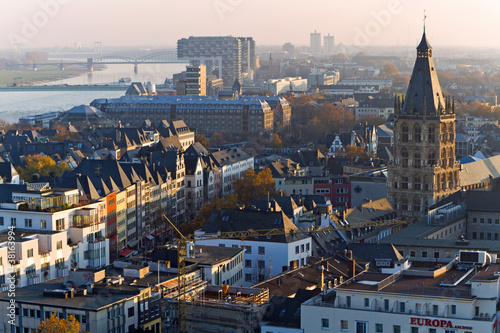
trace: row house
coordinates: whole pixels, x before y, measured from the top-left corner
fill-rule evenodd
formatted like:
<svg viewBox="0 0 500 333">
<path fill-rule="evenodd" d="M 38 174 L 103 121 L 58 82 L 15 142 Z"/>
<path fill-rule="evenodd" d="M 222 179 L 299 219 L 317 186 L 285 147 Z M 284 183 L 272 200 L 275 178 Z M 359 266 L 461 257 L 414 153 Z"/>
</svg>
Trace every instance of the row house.
<svg viewBox="0 0 500 333">
<path fill-rule="evenodd" d="M 314 194 L 323 195 L 329 198 L 332 204 L 333 208 L 340 210 L 344 209 L 346 207 L 351 208 L 351 185 L 348 177 L 339 175 L 337 176 L 321 177 L 317 177 L 313 178 Z"/>
<path fill-rule="evenodd" d="M 249 155 L 239 148 L 227 148 L 212 153 L 215 164 L 221 171 L 222 187 L 222 198 L 234 192 L 234 189 L 232 183 L 235 179 L 241 178 L 242 173 L 248 169 L 254 168 L 254 157 Z"/>
</svg>

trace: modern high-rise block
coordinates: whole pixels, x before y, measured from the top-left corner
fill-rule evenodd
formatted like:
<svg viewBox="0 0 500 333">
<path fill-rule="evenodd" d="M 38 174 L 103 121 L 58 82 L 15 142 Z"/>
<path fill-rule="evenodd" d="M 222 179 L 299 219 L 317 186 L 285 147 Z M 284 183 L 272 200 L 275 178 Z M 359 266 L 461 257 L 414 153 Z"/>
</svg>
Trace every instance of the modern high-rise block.
<svg viewBox="0 0 500 333">
<path fill-rule="evenodd" d="M 324 53 L 327 55 L 333 55 L 334 53 L 335 42 L 334 41 L 334 36 L 330 36 L 330 34 L 326 35 L 328 36 L 324 36 L 323 42 L 324 41 L 323 45 Z"/>
<path fill-rule="evenodd" d="M 207 81 L 206 72 L 206 65 L 198 65 L 196 66 L 186 66 L 186 95 L 205 96 L 207 95 L 206 85 Z"/>
<path fill-rule="evenodd" d="M 388 166 L 388 193 L 389 199 L 397 211 L 400 218 L 412 222 L 417 221 L 430 206 L 459 189 L 459 179 L 460 163 L 455 160 L 455 119 L 454 104 L 449 97 L 444 98 L 439 82 L 432 56 L 432 48 L 427 40 L 425 30 L 421 41 L 417 48 L 417 56 L 405 100 L 395 100 L 394 125 L 394 163 Z"/>
<path fill-rule="evenodd" d="M 315 32 L 311 33 L 310 34 L 310 53 L 315 54 L 319 54 L 321 51 L 321 33 L 316 32 L 316 29 Z"/>
<path fill-rule="evenodd" d="M 206 37 L 195 37 L 191 36 L 187 38 L 178 39 L 177 46 L 178 59 L 188 59 L 191 65 L 206 64 L 208 75 L 216 73 L 223 81 L 225 87 L 231 87 L 235 80 L 238 80 L 241 84 L 246 78 L 253 77 L 252 73 L 256 66 L 255 49 L 255 41 L 250 37 L 236 37 L 228 36 Z"/>
<path fill-rule="evenodd" d="M 293 57 L 294 57 L 295 53 L 295 48 L 294 44 L 290 43 L 285 43 L 282 48 L 282 50 L 288 53 L 288 56 Z"/>
</svg>

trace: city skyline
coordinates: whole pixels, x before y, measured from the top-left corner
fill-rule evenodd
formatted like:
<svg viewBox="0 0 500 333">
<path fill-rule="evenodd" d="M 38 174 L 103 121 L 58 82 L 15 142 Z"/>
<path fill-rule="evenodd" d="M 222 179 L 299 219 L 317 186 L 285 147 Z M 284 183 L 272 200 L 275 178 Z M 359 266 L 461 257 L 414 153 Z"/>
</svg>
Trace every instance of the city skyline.
<svg viewBox="0 0 500 333">
<path fill-rule="evenodd" d="M 361 0 L 355 6 L 350 3 L 332 3 L 322 0 L 305 5 L 296 0 L 268 2 L 257 0 L 251 2 L 242 0 L 214 0 L 210 1 L 192 0 L 173 3 L 157 0 L 150 0 L 140 4 L 127 0 L 110 0 L 105 2 L 93 0 L 82 1 L 74 0 L 42 0 L 29 2 L 10 2 L 3 4 L 2 9 L 10 14 L 0 24 L 2 30 L 6 32 L 0 43 L 0 49 L 10 49 L 17 41 L 24 49 L 55 46 L 66 47 L 81 43 L 82 47 L 92 47 L 95 41 L 101 41 L 104 46 L 153 46 L 174 47 L 177 39 L 190 36 L 252 36 L 259 45 L 279 45 L 288 42 L 301 46 L 309 45 L 309 33 L 316 30 L 324 36 L 329 33 L 335 37 L 335 42 L 358 47 L 373 46 L 415 46 L 421 34 L 425 8 L 427 17 L 426 23 L 428 31 L 432 31 L 432 43 L 442 47 L 457 46 L 500 48 L 500 44 L 495 35 L 498 25 L 496 18 L 500 13 L 500 3 L 484 0 L 476 2 L 473 7 L 470 2 L 446 0 L 436 3 L 427 0 L 416 3 L 398 0 L 376 1 Z"/>
</svg>

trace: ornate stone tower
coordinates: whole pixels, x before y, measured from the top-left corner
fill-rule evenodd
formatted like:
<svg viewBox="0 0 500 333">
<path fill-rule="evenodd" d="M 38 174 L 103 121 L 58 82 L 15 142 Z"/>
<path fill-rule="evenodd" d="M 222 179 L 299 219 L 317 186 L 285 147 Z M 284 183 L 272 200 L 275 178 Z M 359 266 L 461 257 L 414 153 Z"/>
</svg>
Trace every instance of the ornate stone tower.
<svg viewBox="0 0 500 333">
<path fill-rule="evenodd" d="M 426 212 L 429 206 L 458 190 L 459 186 L 459 175 L 460 163 L 455 161 L 455 123 L 454 102 L 443 96 L 432 57 L 432 49 L 427 40 L 424 28 L 422 39 L 417 48 L 417 56 L 406 96 L 403 100 L 396 98 L 395 103 L 394 126 L 394 163 L 388 168 L 388 198 L 398 212 L 400 218 L 410 222 L 415 222 Z"/>
</svg>

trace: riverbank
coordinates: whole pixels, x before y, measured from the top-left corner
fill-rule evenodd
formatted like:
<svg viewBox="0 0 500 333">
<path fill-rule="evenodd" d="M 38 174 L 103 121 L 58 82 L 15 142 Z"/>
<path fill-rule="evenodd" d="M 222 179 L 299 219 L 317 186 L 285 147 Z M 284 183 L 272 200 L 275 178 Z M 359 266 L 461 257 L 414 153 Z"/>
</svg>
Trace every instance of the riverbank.
<svg viewBox="0 0 500 333">
<path fill-rule="evenodd" d="M 10 87 L 13 86 L 19 86 L 43 84 L 49 82 L 55 82 L 88 74 L 89 72 L 86 68 L 78 66 L 72 66 L 68 67 L 63 70 L 53 66 L 40 66 L 37 70 L 27 69 L 4 69 L 0 70 L 0 86 Z M 94 70 L 100 70 L 105 68 L 94 68 Z"/>
<path fill-rule="evenodd" d="M 126 91 L 130 85 L 38 85 L 36 86 L 18 86 L 0 87 L 0 92 L 9 92 L 32 91 Z"/>
</svg>

